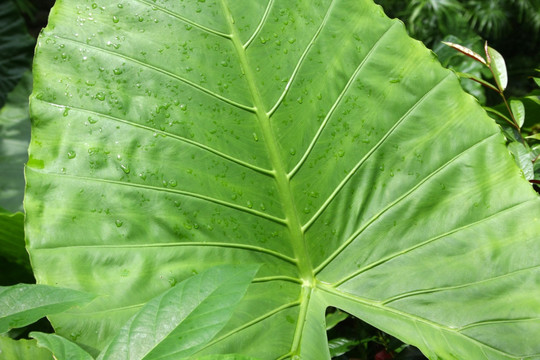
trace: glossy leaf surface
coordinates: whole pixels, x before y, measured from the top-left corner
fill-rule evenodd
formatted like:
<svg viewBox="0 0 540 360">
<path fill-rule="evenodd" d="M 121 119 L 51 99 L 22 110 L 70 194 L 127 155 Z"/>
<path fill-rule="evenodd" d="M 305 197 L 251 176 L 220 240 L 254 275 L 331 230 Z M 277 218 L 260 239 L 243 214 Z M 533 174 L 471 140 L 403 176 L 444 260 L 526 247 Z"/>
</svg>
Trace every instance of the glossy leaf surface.
<svg viewBox="0 0 540 360">
<path fill-rule="evenodd" d="M 525 120 L 525 108 L 523 102 L 519 100 L 510 100 L 510 107 L 520 129 L 523 125 Z"/>
<path fill-rule="evenodd" d="M 230 319 L 237 304 L 241 300 L 257 271 L 259 266 L 239 266 L 225 265 L 211 268 L 200 274 L 187 279 L 150 301 L 132 318 L 121 328 L 118 334 L 100 355 L 98 360 L 179 359 L 186 358 L 195 353 L 207 344 L 225 325 Z"/>
<path fill-rule="evenodd" d="M 30 284 L 19 284 L 14 286 L 4 287 L 0 287 L 0 334 L 9 330 L 9 329 L 21 327 L 32 323 L 48 315 L 64 311 L 74 306 L 83 304 L 91 300 L 93 297 L 76 290 L 52 287 L 53 286 Z"/>
<path fill-rule="evenodd" d="M 497 51 L 491 47 L 487 47 L 487 51 L 486 52 L 489 57 L 489 64 L 492 70 L 495 80 L 499 86 L 501 90 L 505 90 L 508 83 L 508 79 L 506 66 L 505 61 L 502 55 Z"/>
<path fill-rule="evenodd" d="M 540 280 L 539 200 L 507 152 L 500 131 L 472 97 L 464 94 L 454 73 L 444 70 L 426 47 L 408 38 L 401 22 L 389 20 L 370 0 L 173 1 L 64 0 L 56 4 L 49 25 L 38 41 L 35 66 L 35 90 L 30 104 L 35 124 L 27 172 L 27 235 L 35 273 L 39 283 L 53 283 L 102 295 L 83 310 L 50 317 L 58 332 L 99 351 L 146 302 L 193 273 L 221 264 L 263 263 L 260 271 L 231 320 L 210 344 L 194 355 L 237 353 L 264 359 L 290 358 L 321 359 L 329 357 L 324 320 L 327 306 L 338 307 L 417 347 L 432 359 L 481 359 L 538 358 Z"/>
<path fill-rule="evenodd" d="M 31 332 L 30 336 L 38 341 L 38 345 L 49 350 L 54 356 L 55 360 L 93 360 L 94 358 L 79 346 L 62 337 L 55 334 L 51 334 L 35 332 Z"/>
</svg>

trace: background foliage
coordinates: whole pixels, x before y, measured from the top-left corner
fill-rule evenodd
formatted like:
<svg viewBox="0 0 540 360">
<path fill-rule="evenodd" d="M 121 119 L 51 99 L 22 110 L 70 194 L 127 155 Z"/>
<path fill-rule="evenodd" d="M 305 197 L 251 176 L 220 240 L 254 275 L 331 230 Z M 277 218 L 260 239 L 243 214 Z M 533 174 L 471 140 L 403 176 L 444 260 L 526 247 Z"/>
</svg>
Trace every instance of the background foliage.
<svg viewBox="0 0 540 360">
<path fill-rule="evenodd" d="M 389 16 L 398 17 L 404 21 L 411 35 L 423 41 L 437 53 L 443 64 L 463 72 L 473 73 L 488 79 L 490 75 L 474 62 L 440 45 L 440 40 L 450 40 L 481 51 L 484 39 L 488 40 L 491 46 L 499 50 L 506 59 L 510 76 L 508 92 L 509 97 L 537 96 L 536 87 L 530 77 L 539 75 L 535 71 L 540 63 L 540 42 L 538 38 L 540 26 L 540 5 L 538 0 L 486 1 L 426 0 L 398 1 L 380 0 Z M 387 335 L 353 318 L 343 315 L 341 319 L 329 332 L 334 355 L 341 359 L 371 359 L 383 356 L 399 358 L 422 358 L 419 354 Z M 3 274 L 11 273 L 16 269 L 15 275 L 1 278 L 4 286 L 22 281 L 29 282 L 32 278 L 28 271 L 28 260 L 21 254 L 13 256 L 11 252 L 4 251 L 1 255 L 10 262 L 4 262 Z M 18 0 L 14 2 L 24 16 L 33 34 L 43 25 L 44 17 L 40 10 L 47 6 L 46 2 L 36 1 Z M 500 97 L 469 81 L 462 85 L 485 105 L 496 106 L 500 103 Z M 21 239 L 20 215 L 13 214 L 18 209 L 7 202 L 0 203 L 1 206 L 11 211 L 5 213 L 15 236 L 5 236 L 5 239 Z M 527 118 L 529 133 L 538 132 L 538 120 L 534 102 Z M 16 106 L 23 114 L 26 105 L 20 103 L 20 98 L 14 93 L 14 101 L 5 106 Z M 4 145 L 0 156 L 4 156 L 12 150 L 11 146 L 6 147 L 7 141 L 0 139 Z M 27 69 L 31 56 L 27 51 L 24 59 L 20 61 Z M 8 127 L 5 122 L 0 124 L 4 139 L 9 139 L 5 134 Z M 3 92 L 5 97 L 13 88 L 14 84 Z M 6 107 L 0 114 L 8 114 L 11 110 Z M 18 88 L 26 87 L 28 92 L 28 80 Z M 21 121 L 18 125 L 27 126 L 28 122 Z M 25 334 L 13 334 L 13 337 L 19 338 Z M 333 310 L 329 310 L 328 316 L 334 316 Z M 6 195 L 5 188 L 1 188 L 2 194 Z M 14 223 L 9 219 L 18 217 Z M 537 146 L 533 140 L 532 147 Z M 3 169 L 6 164 L 0 163 Z"/>
</svg>

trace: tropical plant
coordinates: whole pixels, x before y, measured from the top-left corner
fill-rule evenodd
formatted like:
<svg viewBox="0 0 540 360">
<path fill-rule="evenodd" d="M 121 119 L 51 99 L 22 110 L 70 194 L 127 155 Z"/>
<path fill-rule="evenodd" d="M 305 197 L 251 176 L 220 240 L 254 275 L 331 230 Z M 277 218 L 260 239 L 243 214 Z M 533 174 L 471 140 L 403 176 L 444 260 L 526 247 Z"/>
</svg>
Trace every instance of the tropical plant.
<svg viewBox="0 0 540 360">
<path fill-rule="evenodd" d="M 343 310 L 414 346 L 431 359 L 538 359 L 539 309 L 539 200 L 506 150 L 501 132 L 473 98 L 463 92 L 454 73 L 443 69 L 427 48 L 408 38 L 401 22 L 386 19 L 381 8 L 366 0 L 241 2 L 202 0 L 196 1 L 58 1 L 36 48 L 34 91 L 32 98 L 33 134 L 26 174 L 26 237 L 37 283 L 58 286 L 96 295 L 93 301 L 50 316 L 57 335 L 32 335 L 58 357 L 75 352 L 82 358 L 178 358 L 190 340 L 205 338 L 181 356 L 196 358 L 219 354 L 239 354 L 266 359 L 328 359 L 324 310 L 330 306 Z M 195 288 L 236 291 L 212 332 L 204 333 L 212 318 L 207 306 L 203 323 L 195 315 L 187 324 L 175 314 L 193 301 L 195 310 L 206 304 Z M 178 302 L 183 293 L 190 301 Z"/>
<path fill-rule="evenodd" d="M 3 1 L 0 5 L 0 54 L 2 54 L 2 59 L 0 62 L 0 108 L 4 105 L 8 93 L 13 89 L 27 69 L 32 59 L 31 55 L 34 41 L 28 34 L 25 27 L 23 19 L 18 12 L 15 4 L 10 1 Z"/>
<path fill-rule="evenodd" d="M 22 204 L 25 184 L 24 179 L 24 164 L 27 159 L 27 150 L 30 138 L 30 124 L 28 106 L 28 98 L 32 89 L 32 77 L 30 73 L 30 69 L 32 50 L 35 41 L 28 35 L 22 18 L 12 3 L 8 1 L 0 4 L 0 53 L 4 57 L 0 63 L 0 285 L 14 284 L 20 281 L 33 281 L 28 256 L 24 248 L 24 240 Z"/>
<path fill-rule="evenodd" d="M 479 77 L 469 73 L 457 73 L 463 78 L 472 80 L 497 93 L 502 99 L 501 109 L 497 109 L 490 107 L 484 107 L 492 117 L 501 124 L 508 143 L 508 148 L 512 153 L 518 165 L 522 169 L 526 179 L 535 184 L 540 184 L 540 174 L 536 174 L 536 162 L 538 159 L 538 146 L 533 145 L 536 141 L 540 140 L 540 136 L 537 130 L 532 127 L 525 127 L 527 111 L 524 102 L 529 101 L 529 110 L 533 105 L 536 115 L 540 110 L 540 96 L 532 94 L 530 96 L 519 99 L 513 99 L 507 100 L 504 92 L 508 84 L 508 79 L 505 61 L 501 54 L 497 51 L 489 46 L 486 41 L 484 48 L 485 57 L 470 49 L 462 45 L 449 42 L 445 42 L 446 45 L 454 49 L 471 58 L 476 62 L 485 66 L 490 72 L 494 80 L 494 84 L 484 80 Z M 540 85 L 540 79 L 534 78 L 536 83 Z"/>
</svg>

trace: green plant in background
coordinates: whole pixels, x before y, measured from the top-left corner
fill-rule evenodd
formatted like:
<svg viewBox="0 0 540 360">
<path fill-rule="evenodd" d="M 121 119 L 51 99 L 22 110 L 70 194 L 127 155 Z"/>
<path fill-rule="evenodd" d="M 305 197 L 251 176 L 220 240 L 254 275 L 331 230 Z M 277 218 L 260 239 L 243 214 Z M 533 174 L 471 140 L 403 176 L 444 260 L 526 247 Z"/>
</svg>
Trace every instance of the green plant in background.
<svg viewBox="0 0 540 360">
<path fill-rule="evenodd" d="M 33 100 L 34 134 L 27 171 L 27 237 L 37 280 L 100 295 L 88 305 L 50 317 L 59 334 L 79 343 L 93 355 L 108 347 L 128 319 L 149 300 L 191 275 L 224 263 L 258 263 L 263 265 L 229 323 L 207 344 L 190 355 L 240 353 L 261 358 L 328 357 L 324 320 L 325 307 L 338 307 L 419 348 L 430 358 L 518 358 L 538 353 L 537 344 L 524 341 L 519 327 L 536 334 L 537 288 L 521 288 L 536 276 L 537 263 L 538 199 L 508 156 L 498 129 L 473 100 L 462 93 L 455 75 L 441 68 L 423 46 L 408 39 L 400 23 L 386 19 L 369 1 L 301 2 L 236 3 L 223 1 L 172 5 L 112 2 L 64 2 L 56 5 L 50 25 L 38 42 Z M 164 339 L 163 349 L 174 354 L 181 343 Z"/>
<path fill-rule="evenodd" d="M 33 282 L 28 256 L 24 248 L 24 238 L 22 205 L 25 184 L 23 171 L 24 165 L 27 160 L 27 149 L 30 139 L 30 124 L 28 106 L 28 98 L 32 90 L 32 78 L 30 70 L 34 40 L 28 35 L 22 18 L 13 4 L 9 1 L 0 4 L 0 53 L 3 57 L 0 63 L 0 216 L 0 285 L 14 284 L 20 281 Z"/>
<path fill-rule="evenodd" d="M 532 34 L 537 34 L 540 30 L 540 0 L 493 0 L 489 1 L 475 0 L 413 0 L 409 1 L 377 0 L 389 13 L 404 20 L 411 35 L 422 40 L 430 45 L 434 45 L 448 34 L 460 37 L 464 35 L 478 34 L 490 38 L 500 38 L 505 32 L 509 32 L 512 26 L 520 25 L 522 31 L 528 31 Z M 530 41 L 534 41 L 538 38 L 534 38 Z"/>
<path fill-rule="evenodd" d="M 12 352 L 36 351 L 31 358 L 85 359 L 148 358 L 259 359 L 291 358 L 322 359 L 349 349 L 353 343 L 381 342 L 385 349 L 399 351 L 383 333 L 359 340 L 326 341 L 326 331 L 346 317 L 340 311 L 324 315 L 328 306 L 339 308 L 419 348 L 431 359 L 534 359 L 539 352 L 538 289 L 538 199 L 508 155 L 499 132 L 479 106 L 461 91 L 456 76 L 440 67 L 427 49 L 408 38 L 399 22 L 389 20 L 369 1 L 277 1 L 243 3 L 220 1 L 177 3 L 63 1 L 56 5 L 49 25 L 40 38 L 36 55 L 35 91 L 32 98 L 33 130 L 26 202 L 29 249 L 38 282 L 51 293 L 82 290 L 95 300 L 69 303 L 70 310 L 36 304 L 31 298 L 13 298 L 24 308 L 0 317 L 11 328 L 26 325 L 9 319 L 50 315 L 57 334 L 30 333 L 50 351 L 42 352 L 35 344 L 0 336 L 0 345 Z M 191 304 L 192 316 L 179 316 Z M 3 295 L 15 288 L 2 288 Z"/>
<path fill-rule="evenodd" d="M 472 80 L 499 94 L 503 102 L 499 107 L 504 107 L 504 112 L 491 107 L 484 107 L 503 128 L 508 143 L 508 147 L 514 156 L 517 163 L 523 171 L 524 177 L 532 183 L 540 184 L 540 169 L 536 163 L 540 154 L 538 144 L 533 144 L 540 139 L 539 129 L 536 122 L 536 127 L 525 127 L 527 110 L 523 102 L 528 102 L 528 108 L 534 111 L 533 117 L 540 112 L 540 98 L 534 93 L 521 99 L 507 99 L 504 92 L 508 84 L 508 79 L 505 61 L 501 54 L 494 49 L 488 46 L 486 41 L 484 48 L 485 58 L 467 47 L 446 41 L 445 44 L 457 50 L 473 59 L 487 68 L 495 81 L 495 85 L 469 73 L 458 73 L 461 77 Z M 534 78 L 535 83 L 540 85 L 540 79 Z M 538 120 L 537 116 L 534 121 Z"/>
<path fill-rule="evenodd" d="M 510 87 L 506 92 L 512 96 L 524 96 L 530 86 L 527 82 L 527 78 L 534 74 L 534 69 L 538 67 L 540 50 L 538 39 L 540 24 L 540 2 L 536 0 L 495 0 L 491 1 L 461 0 L 413 0 L 407 1 L 377 0 L 391 16 L 398 17 L 404 21 L 410 34 L 425 43 L 436 52 L 444 66 L 448 66 L 459 72 L 472 74 L 477 77 L 481 77 L 482 65 L 468 58 L 452 56 L 451 52 L 442 45 L 441 41 L 457 43 L 481 53 L 483 45 L 482 39 L 486 39 L 503 53 L 509 64 L 508 75 L 510 79 Z M 483 105 L 492 105 L 499 99 L 495 96 L 487 99 L 481 86 L 470 82 L 462 82 L 465 90 L 477 97 Z"/>
<path fill-rule="evenodd" d="M 18 12 L 16 6 L 10 1 L 3 1 L 0 5 L 0 42 L 0 54 L 2 54 L 2 60 L 0 63 L 0 108 L 4 105 L 8 93 L 12 90 L 22 77 L 23 73 L 27 71 L 32 60 L 32 50 L 35 43 L 26 30 L 23 19 Z"/>
</svg>

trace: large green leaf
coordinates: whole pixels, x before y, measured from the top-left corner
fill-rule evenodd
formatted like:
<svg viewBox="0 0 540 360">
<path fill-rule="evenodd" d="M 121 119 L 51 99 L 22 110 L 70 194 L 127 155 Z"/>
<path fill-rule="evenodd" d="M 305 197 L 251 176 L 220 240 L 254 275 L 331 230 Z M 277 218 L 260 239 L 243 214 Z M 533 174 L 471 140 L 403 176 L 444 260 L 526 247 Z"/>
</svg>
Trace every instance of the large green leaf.
<svg viewBox="0 0 540 360">
<path fill-rule="evenodd" d="M 288 358 L 321 359 L 329 356 L 325 332 L 325 308 L 338 307 L 421 349 L 431 359 L 539 359 L 540 349 L 540 285 L 539 200 L 509 155 L 499 130 L 471 96 L 464 94 L 454 73 L 442 68 L 429 50 L 407 36 L 402 24 L 385 17 L 381 9 L 368 0 L 169 1 L 65 0 L 56 3 L 36 50 L 34 94 L 31 100 L 33 134 L 27 171 L 27 233 L 32 262 L 38 283 L 57 284 L 102 295 L 83 310 L 50 317 L 58 332 L 97 352 L 119 331 L 121 324 L 153 297 L 196 272 L 219 264 L 264 263 L 231 321 L 198 355 L 237 353 L 264 359 Z"/>
</svg>

